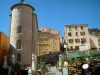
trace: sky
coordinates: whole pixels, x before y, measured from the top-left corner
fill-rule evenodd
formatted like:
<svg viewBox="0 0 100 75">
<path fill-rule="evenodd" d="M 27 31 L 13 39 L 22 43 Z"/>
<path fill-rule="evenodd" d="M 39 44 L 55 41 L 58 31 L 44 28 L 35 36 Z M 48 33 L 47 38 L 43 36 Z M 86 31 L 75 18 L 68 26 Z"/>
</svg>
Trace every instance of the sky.
<svg viewBox="0 0 100 75">
<path fill-rule="evenodd" d="M 38 17 L 38 26 L 41 27 L 45 27 L 58 30 L 60 31 L 61 38 L 64 34 L 64 25 L 71 24 L 88 24 L 88 27 L 91 28 L 100 28 L 100 0 L 24 0 L 26 4 L 28 4 L 32 5 L 35 9 L 34 13 L 36 13 Z M 20 2 L 20 0 L 0 0 L 0 31 L 5 33 L 5 34 L 9 36 L 9 32 L 10 20 L 9 14 L 11 14 L 11 12 L 10 7 L 15 4 Z"/>
</svg>

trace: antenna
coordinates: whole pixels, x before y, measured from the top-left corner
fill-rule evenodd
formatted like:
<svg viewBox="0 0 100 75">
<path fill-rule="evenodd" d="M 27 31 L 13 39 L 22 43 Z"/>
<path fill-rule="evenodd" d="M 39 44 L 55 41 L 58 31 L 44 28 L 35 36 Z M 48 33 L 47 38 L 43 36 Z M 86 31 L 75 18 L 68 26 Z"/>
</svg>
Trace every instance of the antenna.
<svg viewBox="0 0 100 75">
<path fill-rule="evenodd" d="M 20 0 L 20 3 L 24 3 L 24 0 Z"/>
</svg>

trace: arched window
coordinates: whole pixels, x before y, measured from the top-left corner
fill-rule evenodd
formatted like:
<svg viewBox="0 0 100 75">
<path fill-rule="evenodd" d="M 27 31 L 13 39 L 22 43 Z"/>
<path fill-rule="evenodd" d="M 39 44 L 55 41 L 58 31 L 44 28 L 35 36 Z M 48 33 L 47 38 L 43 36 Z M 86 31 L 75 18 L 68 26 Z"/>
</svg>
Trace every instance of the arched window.
<svg viewBox="0 0 100 75">
<path fill-rule="evenodd" d="M 22 32 L 22 28 L 23 27 L 19 26 L 17 28 L 17 33 L 21 33 Z"/>
<path fill-rule="evenodd" d="M 16 44 L 16 48 L 19 49 L 21 49 L 21 40 L 17 40 Z"/>
<path fill-rule="evenodd" d="M 17 61 L 21 61 L 21 56 L 19 52 L 17 55 Z"/>
</svg>

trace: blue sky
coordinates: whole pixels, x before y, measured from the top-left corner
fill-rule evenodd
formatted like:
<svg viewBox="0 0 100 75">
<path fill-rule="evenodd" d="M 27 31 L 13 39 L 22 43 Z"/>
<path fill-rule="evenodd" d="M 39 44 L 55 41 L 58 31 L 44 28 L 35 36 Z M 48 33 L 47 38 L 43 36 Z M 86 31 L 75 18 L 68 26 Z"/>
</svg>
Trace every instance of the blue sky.
<svg viewBox="0 0 100 75">
<path fill-rule="evenodd" d="M 61 36 L 63 36 L 64 30 L 64 25 L 69 24 L 88 24 L 89 28 L 100 28 L 100 0 L 25 0 L 25 3 L 32 5 L 35 9 L 35 12 L 38 16 L 38 24 L 40 28 L 41 26 L 50 28 L 55 29 L 60 31 Z M 0 0 L 0 31 L 4 32 L 7 35 L 9 35 L 9 29 L 10 19 L 9 15 L 11 12 L 10 7 L 14 4 L 18 3 L 21 0 Z"/>
</svg>

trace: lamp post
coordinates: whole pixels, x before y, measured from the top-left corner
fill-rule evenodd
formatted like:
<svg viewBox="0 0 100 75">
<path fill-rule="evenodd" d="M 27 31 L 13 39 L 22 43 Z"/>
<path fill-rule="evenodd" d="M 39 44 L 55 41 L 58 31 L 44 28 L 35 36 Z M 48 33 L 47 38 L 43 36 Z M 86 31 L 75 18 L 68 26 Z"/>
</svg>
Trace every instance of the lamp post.
<svg viewBox="0 0 100 75">
<path fill-rule="evenodd" d="M 64 57 L 63 61 L 62 65 L 63 63 L 62 71 L 62 75 L 68 75 L 68 67 L 67 56 L 66 58 L 67 54 L 66 56 L 67 52 L 67 46 L 68 46 L 66 42 L 64 42 L 64 48 L 63 57 Z"/>
<path fill-rule="evenodd" d="M 82 68 L 84 69 L 84 74 L 87 75 L 87 70 L 89 66 L 88 64 L 83 64 Z"/>
<path fill-rule="evenodd" d="M 13 53 L 12 57 L 12 61 L 14 65 L 15 63 L 15 57 Z"/>
<path fill-rule="evenodd" d="M 65 62 L 67 59 L 66 55 L 67 51 L 67 47 L 68 45 L 65 41 L 64 44 L 64 58 Z"/>
<path fill-rule="evenodd" d="M 62 54 L 60 54 L 59 57 L 59 69 L 61 72 L 62 64 Z"/>
</svg>

